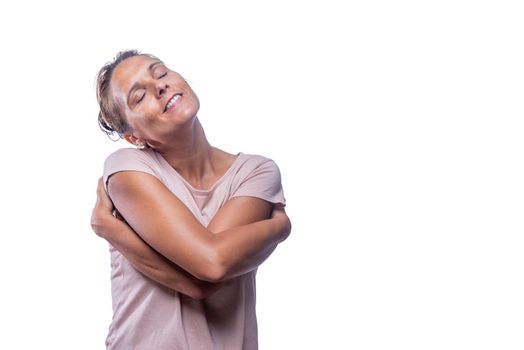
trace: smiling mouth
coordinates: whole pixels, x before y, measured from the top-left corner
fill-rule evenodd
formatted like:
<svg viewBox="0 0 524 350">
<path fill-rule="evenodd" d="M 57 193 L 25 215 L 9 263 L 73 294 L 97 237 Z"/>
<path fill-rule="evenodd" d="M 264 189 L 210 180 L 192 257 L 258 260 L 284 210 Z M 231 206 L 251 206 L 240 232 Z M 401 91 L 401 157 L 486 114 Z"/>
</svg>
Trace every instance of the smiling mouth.
<svg viewBox="0 0 524 350">
<path fill-rule="evenodd" d="M 182 94 L 178 93 L 177 93 L 169 100 L 165 107 L 164 112 L 167 112 L 168 110 L 172 110 L 176 105 L 178 101 L 182 98 Z"/>
</svg>

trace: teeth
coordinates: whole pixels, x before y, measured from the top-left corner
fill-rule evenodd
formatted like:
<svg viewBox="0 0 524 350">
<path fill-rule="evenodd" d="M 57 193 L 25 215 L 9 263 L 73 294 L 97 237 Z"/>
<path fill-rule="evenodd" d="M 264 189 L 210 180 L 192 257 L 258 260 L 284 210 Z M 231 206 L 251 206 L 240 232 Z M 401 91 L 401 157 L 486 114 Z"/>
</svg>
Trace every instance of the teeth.
<svg viewBox="0 0 524 350">
<path fill-rule="evenodd" d="M 180 94 L 179 96 L 178 94 L 174 96 L 168 103 L 166 107 L 166 110 L 172 107 L 172 105 L 180 98 Z"/>
</svg>

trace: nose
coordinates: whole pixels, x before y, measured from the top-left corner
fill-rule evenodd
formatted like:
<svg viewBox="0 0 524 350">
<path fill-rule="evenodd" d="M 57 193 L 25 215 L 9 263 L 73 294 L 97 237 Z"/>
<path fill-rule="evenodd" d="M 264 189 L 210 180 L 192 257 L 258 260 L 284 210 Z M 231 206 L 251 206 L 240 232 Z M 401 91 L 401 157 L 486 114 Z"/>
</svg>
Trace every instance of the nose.
<svg viewBox="0 0 524 350">
<path fill-rule="evenodd" d="M 161 98 L 167 91 L 169 87 L 169 85 L 165 82 L 161 81 L 157 81 L 155 87 L 155 94 L 157 98 Z"/>
</svg>

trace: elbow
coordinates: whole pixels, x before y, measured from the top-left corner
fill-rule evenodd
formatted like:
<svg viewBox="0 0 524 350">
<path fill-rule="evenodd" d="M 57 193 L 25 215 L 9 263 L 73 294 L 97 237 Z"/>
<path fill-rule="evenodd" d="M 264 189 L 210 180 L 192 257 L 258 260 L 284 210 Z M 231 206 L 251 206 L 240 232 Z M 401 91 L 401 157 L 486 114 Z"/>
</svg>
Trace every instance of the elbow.
<svg viewBox="0 0 524 350">
<path fill-rule="evenodd" d="M 222 281 L 226 278 L 228 271 L 227 265 L 223 256 L 218 249 L 213 249 L 204 260 L 199 266 L 198 271 L 195 271 L 194 276 L 200 280 L 213 283 L 217 283 Z"/>
<path fill-rule="evenodd" d="M 207 282 L 216 283 L 223 281 L 227 274 L 227 270 L 222 262 L 218 261 L 213 261 L 206 265 L 200 273 L 196 277 L 199 279 Z"/>
<path fill-rule="evenodd" d="M 229 275 L 234 263 L 234 255 L 232 255 L 230 248 L 214 236 L 213 239 L 205 250 L 201 252 L 197 264 L 193 265 L 193 269 L 188 270 L 193 276 L 202 281 L 217 283 L 224 281 Z"/>
</svg>

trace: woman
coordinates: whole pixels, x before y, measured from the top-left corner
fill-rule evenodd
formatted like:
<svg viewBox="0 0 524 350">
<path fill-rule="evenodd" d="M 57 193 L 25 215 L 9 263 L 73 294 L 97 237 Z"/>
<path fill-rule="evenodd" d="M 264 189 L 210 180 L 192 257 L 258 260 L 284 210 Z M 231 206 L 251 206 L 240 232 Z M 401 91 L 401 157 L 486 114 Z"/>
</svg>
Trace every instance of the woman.
<svg viewBox="0 0 524 350">
<path fill-rule="evenodd" d="M 118 54 L 115 60 L 102 68 L 97 78 L 97 96 L 100 107 L 99 122 L 105 132 L 114 132 L 138 148 L 119 149 L 106 159 L 103 178 L 99 182 L 97 200 L 92 217 L 92 229 L 111 244 L 113 319 L 106 342 L 107 349 L 257 349 L 257 328 L 255 312 L 255 270 L 289 234 L 291 225 L 283 209 L 285 204 L 278 168 L 274 162 L 264 157 L 240 153 L 235 156 L 210 146 L 197 116 L 200 101 L 185 80 L 154 56 L 127 51 Z"/>
</svg>

